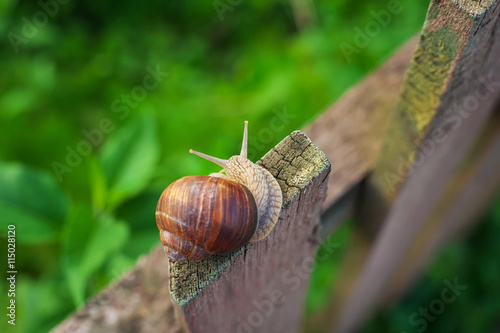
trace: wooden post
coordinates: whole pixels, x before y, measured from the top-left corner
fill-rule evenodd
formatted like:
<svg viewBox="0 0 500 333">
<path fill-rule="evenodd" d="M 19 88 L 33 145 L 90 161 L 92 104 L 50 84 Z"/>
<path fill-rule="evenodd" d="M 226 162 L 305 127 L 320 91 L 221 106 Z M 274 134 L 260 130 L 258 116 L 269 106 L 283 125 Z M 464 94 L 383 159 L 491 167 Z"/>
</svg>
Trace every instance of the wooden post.
<svg viewBox="0 0 500 333">
<path fill-rule="evenodd" d="M 282 141 L 259 162 L 277 178 L 283 192 L 283 208 L 277 225 L 267 238 L 259 242 L 250 244 L 235 253 L 214 256 L 202 261 L 170 262 L 170 288 L 173 299 L 179 304 L 191 332 L 297 332 L 300 328 L 304 299 L 317 248 L 321 206 L 326 195 L 326 188 L 328 176 L 331 167 L 327 158 L 302 132 L 296 131 Z M 167 263 L 166 256 L 163 263 Z"/>
<path fill-rule="evenodd" d="M 433 1 L 430 6 L 418 46 L 415 52 L 398 100 L 377 164 L 370 180 L 366 199 L 359 215 L 372 231 L 376 233 L 406 180 L 425 160 L 427 155 L 432 154 L 430 145 L 438 145 L 447 140 L 447 132 L 457 130 L 463 133 L 470 113 L 475 118 L 481 105 L 469 105 L 475 97 L 483 106 L 486 100 L 495 100 L 494 90 L 498 89 L 497 57 L 490 48 L 498 38 L 494 33 L 498 17 L 498 1 L 447 0 L 441 2 Z M 474 96 L 482 93 L 488 95 L 480 100 Z M 465 147 L 459 151 L 466 151 Z"/>
<path fill-rule="evenodd" d="M 437 203 L 473 144 L 496 106 L 500 89 L 500 10 L 499 1 L 464 1 L 445 0 L 431 3 L 419 44 L 415 53 L 378 163 L 369 182 L 369 186 L 361 216 L 364 222 L 374 226 L 373 231 L 383 226 L 351 295 L 338 315 L 333 332 L 351 332 L 357 329 L 377 302 L 404 261 L 406 253 L 417 240 L 419 232 L 431 221 L 443 224 L 447 219 L 433 220 L 432 215 Z"/>
<path fill-rule="evenodd" d="M 385 63 L 359 83 L 346 92 L 343 96 L 303 130 L 306 135 L 323 151 L 335 167 L 332 171 L 329 180 L 329 189 L 323 206 L 325 210 L 329 208 L 342 196 L 355 186 L 375 167 L 383 140 L 399 95 L 400 89 L 418 40 L 416 36 L 408 41 Z"/>
<path fill-rule="evenodd" d="M 353 213 L 359 193 L 360 183 L 375 166 L 390 118 L 399 95 L 400 89 L 418 40 L 416 35 L 405 43 L 389 60 L 368 76 L 361 82 L 349 90 L 335 103 L 304 129 L 305 134 L 323 151 L 335 167 L 330 174 L 327 196 L 323 205 L 322 226 L 323 239 L 330 234 Z"/>
<path fill-rule="evenodd" d="M 500 137 L 500 109 L 497 110 L 490 119 L 474 146 L 463 161 L 447 185 L 440 200 L 436 203 L 432 212 L 426 222 L 420 230 L 402 262 L 385 291 L 387 302 L 394 303 L 401 297 L 411 283 L 415 281 L 419 274 L 425 267 L 432 255 L 437 252 L 444 243 L 457 237 L 465 234 L 479 221 L 478 217 L 488 208 L 500 188 Z"/>
<path fill-rule="evenodd" d="M 304 130 L 308 136 L 327 156 L 334 167 L 329 178 L 329 185 L 322 218 L 322 234 L 324 238 L 331 234 L 348 217 L 352 216 L 357 208 L 360 196 L 363 192 L 363 179 L 375 167 L 383 140 L 401 89 L 407 71 L 419 37 L 415 36 L 407 42 L 384 64 L 347 92 L 333 105 Z M 371 241 L 356 231 L 346 250 L 347 256 L 342 260 L 337 279 L 337 286 L 328 305 L 309 319 L 306 324 L 309 330 L 323 332 L 331 321 L 332 313 L 336 313 L 347 298 L 364 261 L 369 252 Z"/>
</svg>

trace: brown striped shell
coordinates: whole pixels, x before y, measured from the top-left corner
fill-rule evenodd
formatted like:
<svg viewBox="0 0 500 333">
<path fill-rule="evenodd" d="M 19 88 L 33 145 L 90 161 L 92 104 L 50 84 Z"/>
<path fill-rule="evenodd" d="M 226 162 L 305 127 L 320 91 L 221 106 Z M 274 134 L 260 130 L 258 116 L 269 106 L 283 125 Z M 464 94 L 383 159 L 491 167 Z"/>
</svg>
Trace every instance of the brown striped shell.
<svg viewBox="0 0 500 333">
<path fill-rule="evenodd" d="M 191 152 L 224 167 L 222 171 L 208 176 L 192 176 L 181 178 L 170 185 L 163 193 L 157 206 L 156 217 L 161 239 L 167 253 L 172 260 L 196 260 L 203 259 L 214 253 L 221 253 L 230 252 L 244 245 L 249 241 L 254 242 L 264 239 L 274 227 L 280 214 L 282 202 L 282 194 L 280 186 L 274 177 L 265 169 L 253 163 L 247 159 L 248 122 L 245 121 L 242 149 L 240 154 L 224 160 L 190 150 Z M 258 225 L 256 229 L 251 225 L 254 223 L 251 211 L 252 202 L 256 205 Z M 244 193 L 248 193 L 253 199 L 247 199 Z M 208 183 L 200 186 L 200 179 Z M 253 233 L 247 238 L 248 234 L 253 228 Z M 221 242 L 228 244 L 215 244 Z M 193 182 L 193 185 L 186 183 Z M 223 189 L 218 188 L 223 185 Z"/>
<path fill-rule="evenodd" d="M 174 182 L 164 190 L 157 205 L 156 218 L 161 240 L 170 259 L 175 260 L 199 260 L 204 259 L 213 254 L 231 252 L 246 244 L 254 234 L 258 223 L 257 207 L 254 199 L 249 189 L 242 185 L 219 177 L 203 176 L 186 176 Z"/>
</svg>

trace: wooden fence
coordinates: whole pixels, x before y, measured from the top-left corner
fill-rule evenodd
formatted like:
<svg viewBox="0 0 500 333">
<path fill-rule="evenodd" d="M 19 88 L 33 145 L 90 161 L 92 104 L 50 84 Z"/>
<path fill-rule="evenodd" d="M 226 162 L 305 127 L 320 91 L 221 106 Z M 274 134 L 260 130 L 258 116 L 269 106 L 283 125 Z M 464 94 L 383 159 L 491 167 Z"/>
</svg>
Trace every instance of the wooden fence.
<svg viewBox="0 0 500 333">
<path fill-rule="evenodd" d="M 200 262 L 169 262 L 160 246 L 138 261 L 136 268 L 96 297 L 56 328 L 53 332 L 301 332 L 303 304 L 316 251 L 320 245 L 330 252 L 335 249 L 320 242 L 349 216 L 356 216 L 355 246 L 348 250 L 338 276 L 338 286 L 329 305 L 318 317 L 331 318 L 329 327 L 311 327 L 320 331 L 351 332 L 358 330 L 374 308 L 382 302 L 396 302 L 418 277 L 432 256 L 443 244 L 471 229 L 500 188 L 500 1 L 443 0 L 431 2 L 423 30 L 376 71 L 347 93 L 302 132 L 296 131 L 282 141 L 259 162 L 278 179 L 285 197 L 279 224 L 264 241 L 248 245 L 235 253 L 212 257 Z"/>
</svg>

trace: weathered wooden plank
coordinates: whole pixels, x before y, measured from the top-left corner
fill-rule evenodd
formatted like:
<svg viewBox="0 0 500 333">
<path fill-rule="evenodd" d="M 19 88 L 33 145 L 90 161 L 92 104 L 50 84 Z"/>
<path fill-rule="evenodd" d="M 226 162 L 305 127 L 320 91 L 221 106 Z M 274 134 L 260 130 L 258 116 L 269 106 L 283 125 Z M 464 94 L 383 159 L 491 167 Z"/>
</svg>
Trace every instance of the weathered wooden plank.
<svg viewBox="0 0 500 333">
<path fill-rule="evenodd" d="M 327 178 L 331 167 L 327 158 L 302 132 L 296 131 L 271 150 L 259 163 L 271 172 L 278 180 L 283 192 L 283 208 L 277 225 L 267 238 L 259 242 L 252 243 L 237 252 L 226 255 L 216 255 L 202 261 L 170 262 L 170 288 L 173 299 L 179 304 L 191 332 L 234 332 L 241 331 L 264 332 L 296 332 L 300 327 L 303 302 L 318 245 L 318 228 L 322 203 L 326 195 Z"/>
<path fill-rule="evenodd" d="M 384 224 L 352 293 L 339 314 L 333 330 L 337 332 L 350 332 L 358 328 L 378 300 L 397 269 L 410 245 L 415 241 L 418 234 L 444 190 L 495 106 L 499 90 L 500 74 L 499 8 L 498 1 L 479 1 L 480 6 L 475 6 L 473 1 L 432 1 L 425 25 L 411 64 L 379 161 L 369 182 L 366 197 L 360 218 L 375 226 Z M 481 13 L 478 8 L 485 9 Z"/>
<path fill-rule="evenodd" d="M 454 106 L 460 100 L 454 100 L 453 96 L 459 98 L 457 86 L 468 84 L 471 80 L 479 78 L 477 70 L 473 65 L 480 64 L 481 59 L 471 63 L 471 56 L 486 59 L 488 50 L 496 20 L 494 11 L 497 6 L 485 7 L 493 1 L 467 1 L 452 1 L 432 2 L 427 15 L 427 19 L 417 48 L 414 55 L 396 107 L 380 157 L 370 180 L 371 188 L 380 193 L 374 193 L 365 201 L 386 207 L 397 195 L 400 188 L 413 169 L 410 167 L 414 158 L 423 154 L 415 156 L 416 151 L 427 134 L 433 142 L 439 143 L 443 134 L 448 128 L 431 127 L 432 120 L 441 117 L 449 118 L 447 127 L 455 126 L 455 115 L 451 114 Z M 488 16 L 477 14 L 478 8 L 488 8 Z M 454 82 L 449 81 L 453 74 L 458 72 L 461 76 Z M 481 77 L 495 84 L 488 72 Z M 368 207 L 367 213 L 372 221 L 374 208 Z M 381 220 L 385 215 L 386 209 L 381 209 Z M 459 59 L 463 59 L 464 63 L 457 67 Z M 470 50 L 474 43 L 478 44 L 475 50 Z M 446 108 L 442 100 L 447 99 Z M 491 15 L 492 22 L 487 22 Z"/>
<path fill-rule="evenodd" d="M 410 284 L 414 282 L 423 270 L 430 259 L 437 251 L 449 241 L 465 234 L 479 221 L 482 214 L 490 205 L 500 188 L 500 110 L 498 109 L 488 121 L 488 123 L 481 136 L 448 183 L 439 201 L 435 206 L 408 250 L 405 257 L 400 264 L 389 285 L 385 292 L 386 302 L 393 303 L 400 299 Z"/>
<path fill-rule="evenodd" d="M 329 178 L 329 184 L 322 217 L 322 238 L 328 237 L 347 217 L 352 216 L 363 188 L 362 181 L 376 164 L 387 126 L 398 99 L 401 88 L 419 37 L 415 36 L 406 43 L 388 60 L 361 82 L 349 90 L 334 104 L 303 130 L 327 156 L 334 166 Z M 305 324 L 308 331 L 323 332 L 331 321 L 332 313 L 337 313 L 348 297 L 363 263 L 370 249 L 371 243 L 363 234 L 355 232 L 347 250 L 338 273 L 337 286 L 333 293 L 331 302 L 321 311 L 313 315 Z"/>
<path fill-rule="evenodd" d="M 399 95 L 400 89 L 402 84 L 418 39 L 414 37 L 404 44 L 388 61 L 358 84 L 349 90 L 335 103 L 304 129 L 304 133 L 323 151 L 334 166 L 330 176 L 327 197 L 323 206 L 325 210 L 332 206 L 339 198 L 352 188 L 358 186 L 359 183 L 375 166 L 390 118 Z"/>
<path fill-rule="evenodd" d="M 135 332 L 165 332 L 178 333 L 182 332 L 182 322 L 175 314 L 175 303 L 171 300 L 168 288 L 169 279 L 167 266 L 158 264 L 164 262 L 165 254 L 162 246 L 158 246 L 148 255 L 140 258 L 135 268 L 89 301 L 81 308 L 51 331 L 55 333 L 114 332 L 120 333 Z"/>
</svg>

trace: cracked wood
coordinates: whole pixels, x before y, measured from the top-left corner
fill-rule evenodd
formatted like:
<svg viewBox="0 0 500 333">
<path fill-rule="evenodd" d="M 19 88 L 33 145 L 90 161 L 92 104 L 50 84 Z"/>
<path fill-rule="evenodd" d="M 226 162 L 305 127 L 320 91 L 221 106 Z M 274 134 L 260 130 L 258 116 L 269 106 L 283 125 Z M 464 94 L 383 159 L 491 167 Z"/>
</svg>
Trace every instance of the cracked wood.
<svg viewBox="0 0 500 333">
<path fill-rule="evenodd" d="M 170 288 L 173 299 L 179 304 L 191 332 L 234 332 L 239 328 L 250 324 L 252 313 L 259 310 L 259 306 L 267 306 L 269 313 L 255 331 L 270 332 L 296 332 L 300 327 L 303 302 L 307 288 L 310 271 L 314 262 L 315 253 L 319 244 L 317 237 L 322 202 L 326 196 L 327 180 L 331 166 L 325 155 L 300 131 L 296 131 L 286 138 L 273 149 L 258 163 L 270 171 L 277 179 L 283 191 L 283 205 L 279 220 L 275 228 L 265 240 L 250 244 L 236 252 L 223 255 L 215 255 L 202 261 L 170 262 Z M 165 256 L 164 263 L 169 260 Z"/>
</svg>

